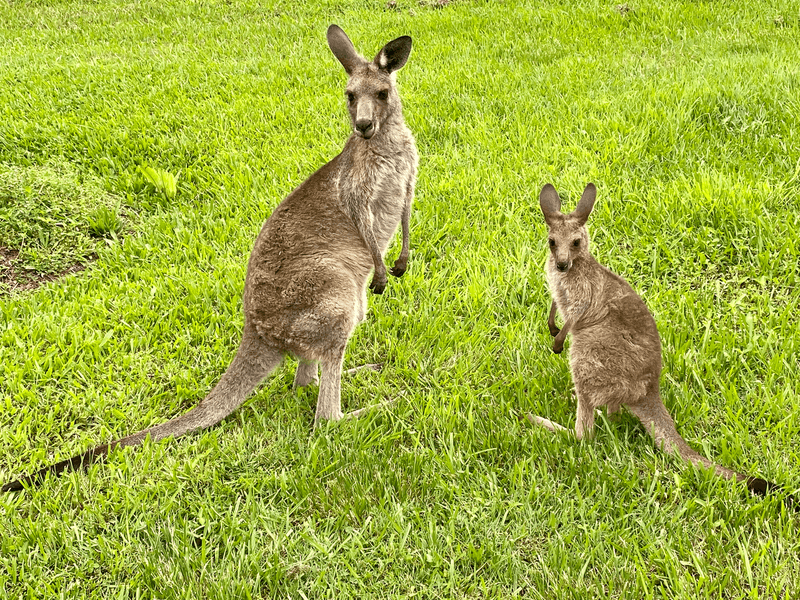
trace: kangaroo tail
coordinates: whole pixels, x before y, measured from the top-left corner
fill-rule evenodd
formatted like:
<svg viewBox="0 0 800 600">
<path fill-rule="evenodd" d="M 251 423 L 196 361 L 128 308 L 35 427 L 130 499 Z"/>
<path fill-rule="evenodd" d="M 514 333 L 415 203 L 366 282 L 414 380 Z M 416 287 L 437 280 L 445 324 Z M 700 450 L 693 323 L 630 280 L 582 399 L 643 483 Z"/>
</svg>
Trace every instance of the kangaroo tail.
<svg viewBox="0 0 800 600">
<path fill-rule="evenodd" d="M 761 496 L 769 494 L 786 492 L 781 486 L 760 478 L 748 476 L 719 465 L 702 456 L 690 447 L 677 431 L 674 422 L 660 398 L 651 404 L 626 406 L 641 422 L 654 439 L 657 447 L 663 451 L 676 453 L 684 460 L 696 466 L 702 466 L 707 469 L 713 469 L 716 474 L 721 477 L 738 481 L 745 483 L 750 491 Z M 787 494 L 784 499 L 787 506 L 800 509 L 800 503 L 791 495 Z"/>
<path fill-rule="evenodd" d="M 96 447 L 76 456 L 46 467 L 32 474 L 6 484 L 0 488 L 1 492 L 18 491 L 41 482 L 48 473 L 58 474 L 64 471 L 88 467 L 92 463 L 107 456 L 113 449 L 139 445 L 149 436 L 153 442 L 172 436 L 177 437 L 217 424 L 239 407 L 260 382 L 279 365 L 284 355 L 278 351 L 267 347 L 253 334 L 248 335 L 247 330 L 236 355 L 216 386 L 199 404 L 188 412 L 167 422 Z"/>
</svg>

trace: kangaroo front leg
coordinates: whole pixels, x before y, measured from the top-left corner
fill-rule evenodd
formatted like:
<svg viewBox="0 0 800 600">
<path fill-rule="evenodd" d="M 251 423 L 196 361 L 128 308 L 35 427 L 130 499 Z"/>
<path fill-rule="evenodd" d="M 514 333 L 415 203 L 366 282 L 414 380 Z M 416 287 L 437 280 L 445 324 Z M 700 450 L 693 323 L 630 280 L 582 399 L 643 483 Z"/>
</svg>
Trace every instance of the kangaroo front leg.
<svg viewBox="0 0 800 600">
<path fill-rule="evenodd" d="M 562 328 L 555 337 L 553 345 L 553 353 L 560 354 L 563 350 L 563 345 L 567 335 L 573 326 L 575 321 L 575 318 L 568 318 L 564 324 Z"/>
<path fill-rule="evenodd" d="M 400 277 L 406 272 L 410 248 L 410 232 L 409 234 L 411 206 L 413 199 L 413 187 L 409 186 L 406 195 L 406 199 L 401 218 L 402 240 L 402 246 L 400 254 L 393 267 L 389 272 L 396 277 Z"/>
<path fill-rule="evenodd" d="M 365 211 L 354 211 L 351 215 L 359 232 L 369 251 L 373 261 L 374 267 L 374 272 L 372 280 L 369 286 L 370 290 L 376 294 L 382 294 L 388 282 L 387 273 L 376 239 L 373 228 L 373 218 L 372 213 L 367 206 Z"/>
<path fill-rule="evenodd" d="M 375 294 L 381 295 L 385 289 L 388 282 L 387 271 L 380 253 L 377 244 L 374 234 L 370 231 L 370 243 L 372 247 L 370 249 L 375 267 L 373 277 L 369 285 L 369 289 Z"/>
<path fill-rule="evenodd" d="M 560 330 L 556 325 L 555 320 L 557 309 L 555 301 L 552 301 L 547 323 L 551 337 L 556 337 Z"/>
</svg>

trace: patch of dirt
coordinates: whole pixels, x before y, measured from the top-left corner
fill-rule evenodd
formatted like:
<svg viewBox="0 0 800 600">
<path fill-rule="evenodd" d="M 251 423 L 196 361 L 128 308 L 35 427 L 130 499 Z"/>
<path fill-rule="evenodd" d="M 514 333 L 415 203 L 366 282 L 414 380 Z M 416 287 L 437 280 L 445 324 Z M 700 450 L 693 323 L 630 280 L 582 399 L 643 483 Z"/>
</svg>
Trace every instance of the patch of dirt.
<svg viewBox="0 0 800 600">
<path fill-rule="evenodd" d="M 16 269 L 15 265 L 19 256 L 19 251 L 0 246 L 0 296 L 4 295 L 9 292 L 20 291 L 29 291 L 35 289 L 44 284 L 58 279 L 64 276 L 84 270 L 87 265 L 83 263 L 77 263 L 55 273 L 41 273 L 34 271 Z M 97 258 L 92 255 L 92 259 Z"/>
</svg>

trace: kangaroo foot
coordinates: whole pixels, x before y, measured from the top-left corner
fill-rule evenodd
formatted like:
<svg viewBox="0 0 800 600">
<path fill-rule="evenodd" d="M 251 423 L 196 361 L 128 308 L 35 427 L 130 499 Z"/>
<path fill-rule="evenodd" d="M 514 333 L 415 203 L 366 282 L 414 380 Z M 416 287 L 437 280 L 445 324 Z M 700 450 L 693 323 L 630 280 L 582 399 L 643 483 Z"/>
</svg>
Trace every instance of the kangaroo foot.
<svg viewBox="0 0 800 600">
<path fill-rule="evenodd" d="M 348 375 L 352 375 L 362 370 L 367 369 L 380 372 L 383 367 L 383 363 L 370 363 L 359 366 L 343 371 Z"/>
<path fill-rule="evenodd" d="M 360 417 L 373 410 L 385 407 L 393 404 L 400 398 L 397 397 L 362 408 L 343 415 L 343 418 L 351 419 L 355 419 Z"/>
<path fill-rule="evenodd" d="M 534 424 L 544 427 L 553 432 L 568 431 L 566 428 L 559 424 L 542 417 L 527 414 L 526 416 L 529 421 Z"/>
</svg>

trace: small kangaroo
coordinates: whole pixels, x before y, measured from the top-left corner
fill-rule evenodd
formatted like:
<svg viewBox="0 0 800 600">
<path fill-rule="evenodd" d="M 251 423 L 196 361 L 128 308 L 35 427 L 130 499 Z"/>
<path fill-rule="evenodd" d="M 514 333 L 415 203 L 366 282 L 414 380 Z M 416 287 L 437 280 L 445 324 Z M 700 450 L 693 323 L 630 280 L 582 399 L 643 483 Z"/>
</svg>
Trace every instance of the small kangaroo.
<svg viewBox="0 0 800 600">
<path fill-rule="evenodd" d="M 586 187 L 576 209 L 570 214 L 560 213 L 561 201 L 554 187 L 547 183 L 540 193 L 540 205 L 548 228 L 550 253 L 546 262 L 545 271 L 552 298 L 548 321 L 549 333 L 554 337 L 553 352 L 561 354 L 567 333 L 573 334 L 570 356 L 570 365 L 577 397 L 575 436 L 579 440 L 593 433 L 596 408 L 606 406 L 609 414 L 617 413 L 623 405 L 641 421 L 660 449 L 676 453 L 690 463 L 712 469 L 721 477 L 745 482 L 751 491 L 762 495 L 781 488 L 763 479 L 746 476 L 716 464 L 694 451 L 679 434 L 662 401 L 659 390 L 659 379 L 662 368 L 660 340 L 655 321 L 644 302 L 626 281 L 598 262 L 589 252 L 589 239 L 586 223 L 595 203 L 596 187 L 590 183 Z M 530 421 L 554 431 L 566 431 L 564 427 L 547 419 L 527 415 Z M 566 320 L 559 331 L 555 322 L 556 308 Z M 789 495 L 787 505 L 794 500 Z"/>
<path fill-rule="evenodd" d="M 340 381 L 346 344 L 356 325 L 365 318 L 367 279 L 374 272 L 369 288 L 380 295 L 387 285 L 387 269 L 382 260 L 390 241 L 401 223 L 403 248 L 389 273 L 397 277 L 404 275 L 409 255 L 409 223 L 418 162 L 415 140 L 404 122 L 395 72 L 404 66 L 411 52 L 412 39 L 405 35 L 387 43 L 370 62 L 359 55 L 342 28 L 332 24 L 326 33 L 329 47 L 348 75 L 345 93 L 352 131 L 341 153 L 314 173 L 282 201 L 262 227 L 249 258 L 243 296 L 244 326 L 241 342 L 234 359 L 213 390 L 189 412 L 164 423 L 92 449 L 3 486 L 1 491 L 15 491 L 39 482 L 46 473 L 85 466 L 117 447 L 140 445 L 148 436 L 154 441 L 171 436 L 176 437 L 214 425 L 232 413 L 267 375 L 276 369 L 288 353 L 300 358 L 294 381 L 296 388 L 318 382 L 318 364 L 322 371 L 314 423 L 341 419 Z M 370 407 L 349 414 L 357 417 Z"/>
</svg>

